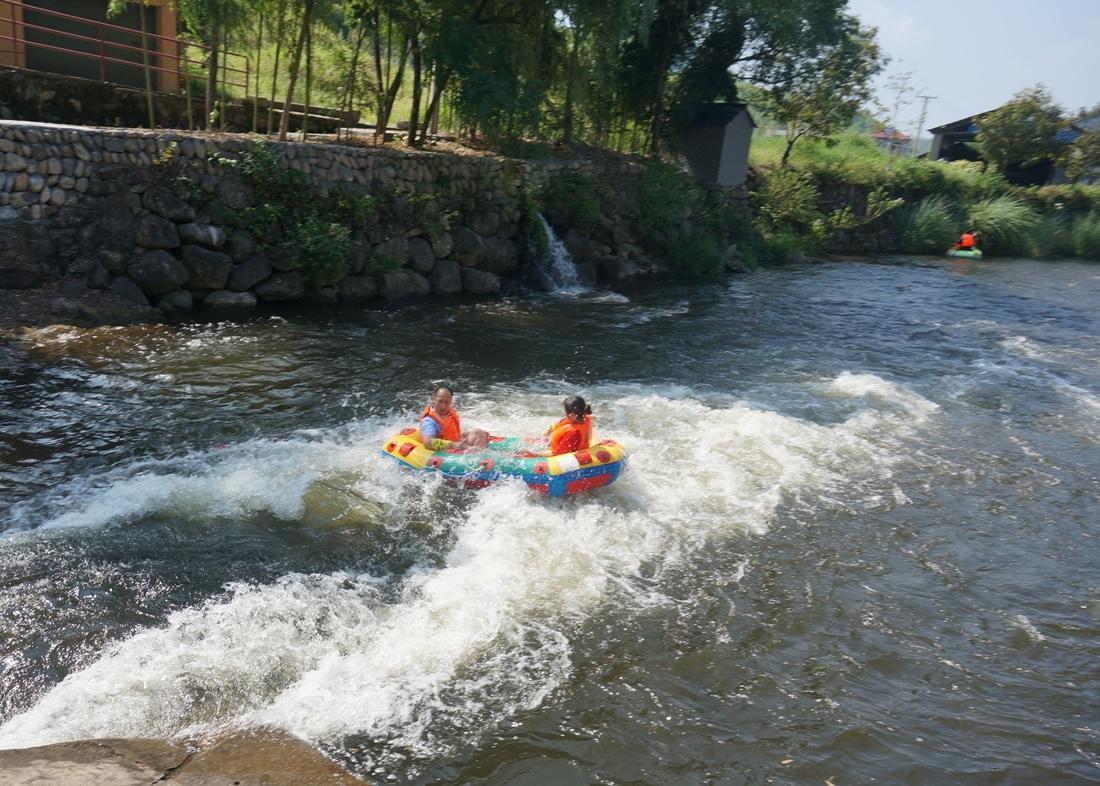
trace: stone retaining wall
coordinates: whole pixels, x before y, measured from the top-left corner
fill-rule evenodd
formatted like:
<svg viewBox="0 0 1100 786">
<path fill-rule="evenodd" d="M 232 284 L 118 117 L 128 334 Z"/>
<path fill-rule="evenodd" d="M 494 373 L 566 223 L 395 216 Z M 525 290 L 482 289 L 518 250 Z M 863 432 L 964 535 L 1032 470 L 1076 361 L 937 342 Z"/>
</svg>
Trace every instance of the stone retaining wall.
<svg viewBox="0 0 1100 786">
<path fill-rule="evenodd" d="M 536 189 L 556 172 L 591 168 L 591 164 L 574 162 L 529 163 L 502 158 L 316 144 L 272 143 L 282 165 L 303 174 L 320 195 L 338 188 L 353 194 L 385 195 L 396 207 L 389 219 L 354 229 L 348 266 L 339 279 L 308 282 L 277 236 L 258 236 L 244 217 L 258 202 L 248 182 L 223 160 L 239 158 L 254 142 L 237 137 L 207 137 L 172 131 L 121 130 L 0 121 L 0 288 L 31 288 L 62 280 L 113 293 L 142 306 L 155 305 L 164 310 L 185 309 L 200 301 L 212 306 L 249 306 L 261 301 L 394 299 L 413 295 L 492 294 L 516 288 L 523 278 L 529 243 L 522 229 L 525 190 Z M 414 205 L 430 203 L 434 215 L 446 217 L 444 226 L 427 227 Z"/>
</svg>

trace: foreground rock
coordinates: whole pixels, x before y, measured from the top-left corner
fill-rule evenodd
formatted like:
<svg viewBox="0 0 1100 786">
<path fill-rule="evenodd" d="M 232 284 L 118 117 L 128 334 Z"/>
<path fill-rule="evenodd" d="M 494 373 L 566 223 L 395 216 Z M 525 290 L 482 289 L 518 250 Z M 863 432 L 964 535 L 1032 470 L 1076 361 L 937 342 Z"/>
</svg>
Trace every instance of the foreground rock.
<svg viewBox="0 0 1100 786">
<path fill-rule="evenodd" d="M 266 730 L 233 732 L 201 746 L 197 751 L 185 744 L 143 739 L 109 739 L 87 740 L 23 749 L 0 751 L 0 781 L 8 786 L 143 786 L 158 782 L 167 782 L 181 786 L 328 786 L 362 786 L 366 782 L 340 768 L 304 742 L 282 731 Z"/>
</svg>

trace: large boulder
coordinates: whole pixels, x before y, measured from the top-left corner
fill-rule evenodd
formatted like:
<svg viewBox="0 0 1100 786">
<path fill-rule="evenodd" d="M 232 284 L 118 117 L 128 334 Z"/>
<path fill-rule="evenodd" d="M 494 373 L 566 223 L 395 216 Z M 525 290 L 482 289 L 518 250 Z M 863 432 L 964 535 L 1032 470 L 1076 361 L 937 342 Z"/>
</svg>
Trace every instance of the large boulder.
<svg viewBox="0 0 1100 786">
<path fill-rule="evenodd" d="M 301 271 L 297 270 L 276 273 L 264 281 L 254 287 L 254 292 L 259 299 L 268 302 L 284 302 L 301 300 L 306 290 L 304 277 Z"/>
<path fill-rule="evenodd" d="M 429 241 L 421 237 L 413 237 L 408 240 L 409 254 L 409 261 L 408 266 L 415 271 L 422 274 L 427 274 L 431 272 L 435 264 L 435 255 Z"/>
<path fill-rule="evenodd" d="M 248 290 L 267 278 L 272 274 L 273 270 L 269 261 L 262 254 L 255 254 L 247 260 L 233 269 L 230 274 L 228 286 L 230 290 L 241 292 Z"/>
<path fill-rule="evenodd" d="M 233 258 L 237 262 L 242 262 L 250 258 L 256 252 L 256 243 L 255 238 L 252 233 L 246 230 L 236 229 L 231 232 L 228 238 L 225 249 Z"/>
<path fill-rule="evenodd" d="M 136 242 L 139 246 L 150 249 L 172 249 L 180 246 L 180 236 L 175 224 L 171 221 L 154 215 L 147 215 L 139 222 L 136 237 Z"/>
<path fill-rule="evenodd" d="M 218 227 L 209 224 L 188 223 L 179 225 L 178 230 L 180 239 L 185 243 L 198 244 L 213 249 L 221 249 L 225 243 L 226 237 L 225 231 Z"/>
<path fill-rule="evenodd" d="M 431 238 L 431 253 L 435 255 L 437 259 L 444 259 L 451 255 L 454 245 L 454 240 L 450 232 L 444 232 Z"/>
<path fill-rule="evenodd" d="M 253 201 L 253 191 L 244 181 L 237 177 L 228 176 L 220 178 L 216 188 L 219 197 L 230 209 L 239 210 L 250 206 Z"/>
<path fill-rule="evenodd" d="M 186 284 L 188 288 L 194 291 L 217 290 L 225 288 L 230 274 L 233 268 L 232 258 L 228 255 L 220 252 L 210 250 L 197 245 L 185 245 L 182 252 L 183 262 L 189 273 L 189 278 Z"/>
<path fill-rule="evenodd" d="M 475 266 L 480 262 L 485 253 L 484 241 L 480 235 L 468 228 L 460 226 L 451 231 L 454 242 L 454 248 L 452 252 L 452 257 L 464 265 Z"/>
<path fill-rule="evenodd" d="M 188 222 L 195 220 L 195 210 L 184 201 L 166 189 L 159 187 L 154 187 L 145 191 L 141 202 L 148 210 L 161 217 L 177 222 Z"/>
<path fill-rule="evenodd" d="M 192 308 L 194 304 L 194 298 L 191 292 L 186 290 L 175 290 L 162 296 L 156 305 L 163 311 L 184 310 L 188 310 Z"/>
<path fill-rule="evenodd" d="M 120 277 L 115 279 L 108 289 L 109 292 L 137 305 L 150 306 L 149 301 L 139 285 L 129 278 L 125 277 Z"/>
<path fill-rule="evenodd" d="M 390 270 L 384 274 L 380 290 L 383 297 L 389 301 L 406 297 L 428 295 L 431 291 L 431 287 L 427 279 L 423 276 L 410 269 Z"/>
<path fill-rule="evenodd" d="M 469 221 L 469 227 L 475 232 L 484 237 L 489 237 L 496 234 L 501 225 L 501 217 L 499 213 L 491 211 L 481 211 L 473 215 Z"/>
<path fill-rule="evenodd" d="M 34 287 L 40 283 L 55 252 L 55 246 L 43 226 L 21 221 L 0 223 L 0 289 L 24 289 Z"/>
<path fill-rule="evenodd" d="M 444 232 L 430 239 L 430 243 L 434 254 L 436 258 L 440 259 L 449 257 L 454 247 L 454 242 L 452 236 L 449 232 Z"/>
<path fill-rule="evenodd" d="M 598 253 L 595 243 L 592 239 L 581 234 L 575 230 L 571 229 L 567 234 L 563 242 L 568 252 L 575 260 L 584 261 L 593 259 Z"/>
<path fill-rule="evenodd" d="M 139 285 L 146 295 L 161 295 L 176 289 L 186 283 L 189 277 L 188 268 L 165 250 L 153 250 L 131 257 L 127 267 L 127 272 L 130 278 Z"/>
<path fill-rule="evenodd" d="M 461 270 L 462 286 L 465 291 L 474 294 L 498 294 L 501 288 L 500 278 L 492 273 L 464 266 Z"/>
<path fill-rule="evenodd" d="M 436 262 L 431 274 L 430 281 L 432 292 L 441 295 L 453 295 L 462 291 L 461 266 L 457 262 L 447 259 L 441 259 Z"/>
<path fill-rule="evenodd" d="M 132 252 L 136 242 L 136 225 L 128 201 L 129 194 L 120 193 L 103 199 L 96 204 L 95 213 L 96 218 L 85 225 L 81 232 L 81 243 L 88 248 L 94 248 L 120 255 L 118 259 L 123 259 Z M 107 264 L 108 269 L 117 274 L 123 271 L 113 269 L 111 265 Z"/>
<path fill-rule="evenodd" d="M 217 308 L 235 308 L 252 307 L 257 304 L 257 298 L 252 292 L 236 292 L 225 290 L 217 290 L 207 295 L 203 302 L 207 306 Z"/>
<path fill-rule="evenodd" d="M 513 241 L 502 238 L 489 238 L 485 241 L 485 253 L 480 268 L 500 276 L 507 275 L 515 272 L 519 264 L 519 255 L 517 247 Z"/>
<path fill-rule="evenodd" d="M 389 265 L 404 266 L 408 260 L 410 251 L 408 238 L 403 237 L 395 237 L 387 240 L 375 246 L 372 252 L 373 258 Z"/>
<path fill-rule="evenodd" d="M 632 261 L 615 255 L 605 255 L 597 258 L 594 263 L 601 279 L 612 281 L 621 280 L 636 275 L 638 271 L 637 265 Z"/>
<path fill-rule="evenodd" d="M 352 301 L 358 301 L 374 299 L 378 296 L 378 286 L 372 275 L 359 275 L 346 278 L 339 283 L 339 294 L 342 299 Z"/>
</svg>

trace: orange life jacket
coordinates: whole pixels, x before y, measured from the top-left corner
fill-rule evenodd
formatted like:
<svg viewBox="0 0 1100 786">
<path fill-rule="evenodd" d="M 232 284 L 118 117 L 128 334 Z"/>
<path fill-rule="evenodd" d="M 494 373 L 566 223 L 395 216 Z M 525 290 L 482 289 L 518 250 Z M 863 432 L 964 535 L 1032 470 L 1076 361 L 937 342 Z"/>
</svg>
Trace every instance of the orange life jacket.
<svg viewBox="0 0 1100 786">
<path fill-rule="evenodd" d="M 975 247 L 975 239 L 971 233 L 963 233 L 957 246 L 964 249 Z"/>
<path fill-rule="evenodd" d="M 418 421 L 418 425 L 426 417 L 430 418 L 436 422 L 440 427 L 439 438 L 451 441 L 457 441 L 461 440 L 461 429 L 460 420 L 456 411 L 452 408 L 449 414 L 445 418 L 441 418 L 430 406 L 426 407 Z"/>
<path fill-rule="evenodd" d="M 589 447 L 591 441 L 592 419 L 591 415 L 585 415 L 583 423 L 579 424 L 572 421 L 566 416 L 551 428 L 549 443 L 549 448 L 551 455 L 558 455 L 562 453 L 585 449 Z M 580 433 L 580 444 L 576 447 L 567 449 L 562 445 L 567 436 L 573 433 Z"/>
</svg>

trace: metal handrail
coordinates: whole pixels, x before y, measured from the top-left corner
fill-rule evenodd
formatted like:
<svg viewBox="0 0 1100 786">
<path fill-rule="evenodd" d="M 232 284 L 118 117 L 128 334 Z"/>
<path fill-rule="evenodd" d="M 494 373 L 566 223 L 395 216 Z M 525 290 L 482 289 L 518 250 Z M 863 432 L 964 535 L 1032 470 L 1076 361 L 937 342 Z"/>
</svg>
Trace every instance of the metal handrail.
<svg viewBox="0 0 1100 786">
<path fill-rule="evenodd" d="M 100 79 L 106 81 L 106 63 L 114 63 L 138 69 L 173 74 L 180 80 L 192 77 L 180 65 L 205 65 L 212 51 L 210 46 L 178 37 L 146 32 L 144 38 L 168 42 L 176 46 L 175 54 L 165 53 L 147 46 L 142 47 L 109 40 L 103 36 L 105 30 L 115 31 L 138 37 L 143 35 L 140 30 L 34 6 L 29 6 L 9 0 L 0 0 L 0 6 L 11 8 L 11 16 L 0 23 L 11 26 L 13 35 L 0 35 L 0 40 L 13 42 L 12 54 L 18 53 L 18 45 L 98 60 L 100 64 Z M 246 97 L 250 95 L 251 64 L 248 55 L 221 49 L 221 55 L 226 58 L 237 57 L 244 60 L 244 68 L 230 66 L 227 62 L 219 66 L 219 80 L 223 89 L 228 86 L 243 88 Z M 97 33 L 96 37 L 56 29 L 15 18 L 16 5 L 25 12 L 77 22 L 94 27 Z M 99 45 L 98 54 L 25 39 L 25 35 L 15 34 L 28 29 Z M 161 58 L 174 61 L 175 67 L 164 67 L 111 56 L 106 53 L 109 48 L 148 54 L 153 59 Z M 205 60 L 190 59 L 185 53 L 186 47 L 194 47 L 208 54 Z M 223 76 L 228 72 L 245 75 L 243 82 L 230 81 Z"/>
</svg>

